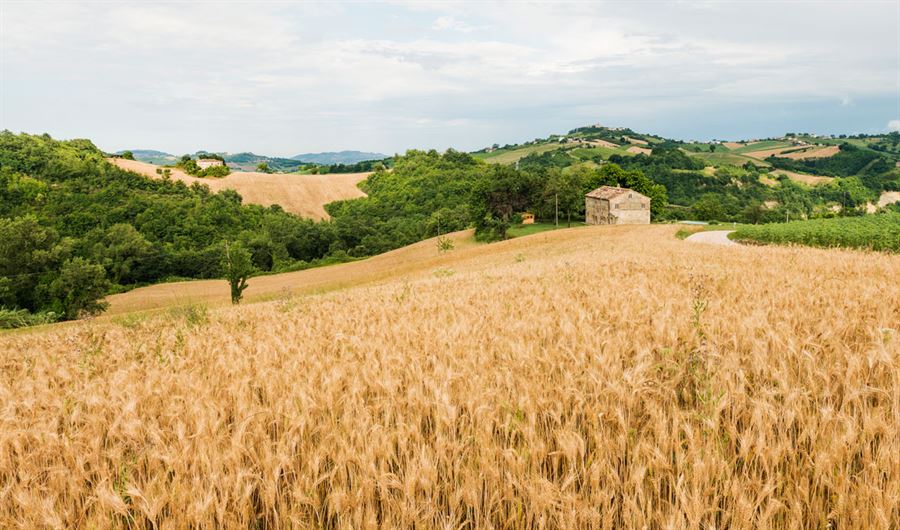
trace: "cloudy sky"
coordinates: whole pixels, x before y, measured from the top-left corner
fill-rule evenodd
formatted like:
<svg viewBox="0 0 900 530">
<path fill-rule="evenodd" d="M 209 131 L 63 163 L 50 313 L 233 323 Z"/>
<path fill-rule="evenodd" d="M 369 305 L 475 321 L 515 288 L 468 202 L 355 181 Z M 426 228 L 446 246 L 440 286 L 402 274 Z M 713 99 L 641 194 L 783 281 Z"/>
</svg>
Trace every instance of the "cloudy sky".
<svg viewBox="0 0 900 530">
<path fill-rule="evenodd" d="M 302 152 L 353 149 L 396 153 L 410 148 L 475 149 L 491 144 L 523 141 L 597 122 L 685 139 L 747 138 L 801 131 L 824 133 L 900 130 L 900 1 L 728 2 L 425 3 L 199 2 L 0 2 L 0 128 L 62 137 L 88 137 L 103 149 L 153 148 L 179 154 L 200 149 L 288 156 Z"/>
</svg>

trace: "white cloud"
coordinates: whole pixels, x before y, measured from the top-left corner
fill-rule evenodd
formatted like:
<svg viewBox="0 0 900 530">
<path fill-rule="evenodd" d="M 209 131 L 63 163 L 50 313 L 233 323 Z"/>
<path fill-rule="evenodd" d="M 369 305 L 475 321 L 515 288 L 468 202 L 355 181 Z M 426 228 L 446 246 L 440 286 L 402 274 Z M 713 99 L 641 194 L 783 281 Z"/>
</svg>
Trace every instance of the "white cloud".
<svg viewBox="0 0 900 530">
<path fill-rule="evenodd" d="M 478 7 L 477 18 L 465 4 L 283 4 L 242 4 L 136 3 L 5 3 L 0 24 L 0 127 L 91 138 L 116 144 L 108 147 L 159 147 L 181 152 L 203 147 L 233 150 L 254 149 L 273 154 L 344 148 L 379 149 L 391 152 L 409 147 L 473 147 L 543 135 L 611 116 L 631 126 L 630 119 L 685 132 L 693 120 L 673 121 L 672 112 L 703 116 L 714 105 L 750 109 L 760 105 L 817 101 L 852 113 L 872 98 L 891 99 L 900 90 L 896 76 L 899 7 L 866 4 L 809 8 L 785 5 L 776 16 L 738 4 L 682 2 L 641 9 L 627 3 L 571 4 L 487 3 Z M 838 44 L 831 36 L 839 30 L 844 37 Z"/>
<path fill-rule="evenodd" d="M 448 30 L 468 33 L 476 30 L 477 28 L 466 23 L 452 16 L 441 16 L 435 20 L 432 26 L 432 29 L 439 30 Z"/>
</svg>

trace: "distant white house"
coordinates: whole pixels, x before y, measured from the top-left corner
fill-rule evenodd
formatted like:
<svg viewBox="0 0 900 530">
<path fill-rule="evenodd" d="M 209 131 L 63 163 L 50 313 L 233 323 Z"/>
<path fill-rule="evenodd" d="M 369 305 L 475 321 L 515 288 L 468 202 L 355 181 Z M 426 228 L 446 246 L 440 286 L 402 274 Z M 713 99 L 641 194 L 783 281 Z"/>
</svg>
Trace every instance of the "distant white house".
<svg viewBox="0 0 900 530">
<path fill-rule="evenodd" d="M 220 166 L 225 164 L 221 160 L 215 159 L 205 158 L 201 158 L 196 161 L 197 165 L 200 169 L 204 169 L 215 166 Z"/>
</svg>

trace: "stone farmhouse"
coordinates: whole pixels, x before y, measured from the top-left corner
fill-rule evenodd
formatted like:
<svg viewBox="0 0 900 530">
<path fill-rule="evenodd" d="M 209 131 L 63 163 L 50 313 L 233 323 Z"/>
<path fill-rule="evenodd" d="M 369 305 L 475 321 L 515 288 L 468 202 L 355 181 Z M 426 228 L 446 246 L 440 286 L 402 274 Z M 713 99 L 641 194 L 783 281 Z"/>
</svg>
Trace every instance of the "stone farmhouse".
<svg viewBox="0 0 900 530">
<path fill-rule="evenodd" d="M 220 166 L 225 164 L 222 161 L 217 159 L 203 158 L 199 158 L 196 163 L 200 169 L 204 169 L 215 166 Z"/>
<path fill-rule="evenodd" d="M 588 193 L 585 198 L 586 212 L 586 224 L 591 225 L 624 224 L 650 224 L 650 198 L 630 189 L 617 187 L 603 186 Z"/>
</svg>

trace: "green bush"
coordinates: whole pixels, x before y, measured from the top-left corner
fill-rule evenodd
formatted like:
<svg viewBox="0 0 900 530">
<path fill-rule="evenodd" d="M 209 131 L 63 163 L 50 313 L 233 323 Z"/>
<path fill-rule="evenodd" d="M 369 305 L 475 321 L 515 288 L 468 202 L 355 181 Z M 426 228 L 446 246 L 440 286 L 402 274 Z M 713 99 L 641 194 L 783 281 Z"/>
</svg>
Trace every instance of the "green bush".
<svg viewBox="0 0 900 530">
<path fill-rule="evenodd" d="M 10 329 L 52 323 L 59 320 L 59 315 L 53 312 L 45 312 L 33 314 L 24 309 L 14 309 L 0 308 L 0 329 Z"/>
</svg>

